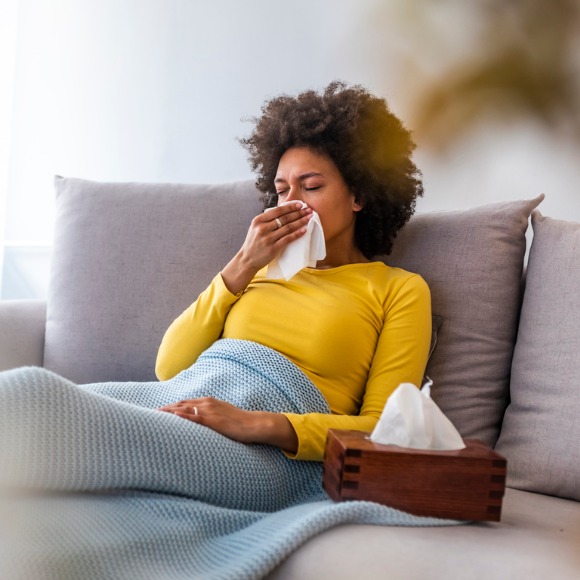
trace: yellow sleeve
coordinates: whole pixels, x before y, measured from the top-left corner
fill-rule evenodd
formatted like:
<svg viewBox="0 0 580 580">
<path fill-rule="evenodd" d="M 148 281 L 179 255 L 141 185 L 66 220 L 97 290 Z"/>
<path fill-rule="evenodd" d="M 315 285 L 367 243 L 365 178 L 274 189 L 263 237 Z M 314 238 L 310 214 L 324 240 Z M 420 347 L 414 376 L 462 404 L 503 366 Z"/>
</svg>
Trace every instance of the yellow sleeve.
<svg viewBox="0 0 580 580">
<path fill-rule="evenodd" d="M 381 414 L 387 399 L 401 382 L 411 382 L 420 388 L 427 361 L 431 335 L 431 305 L 429 288 L 420 276 L 414 275 L 405 282 L 387 306 L 383 328 L 379 337 L 374 357 L 369 372 L 363 400 L 359 415 L 355 416 L 315 414 L 285 414 L 295 429 L 299 443 L 297 454 L 286 454 L 293 459 L 322 461 L 328 429 L 344 429 L 366 431 L 372 431 Z"/>
<path fill-rule="evenodd" d="M 163 338 L 157 355 L 155 371 L 159 380 L 168 380 L 193 364 L 202 352 L 211 346 L 221 336 L 227 315 L 234 303 L 238 300 L 239 296 L 231 293 L 226 287 L 219 273 L 205 291 L 200 294 L 197 300 L 176 319 L 170 325 Z"/>
</svg>

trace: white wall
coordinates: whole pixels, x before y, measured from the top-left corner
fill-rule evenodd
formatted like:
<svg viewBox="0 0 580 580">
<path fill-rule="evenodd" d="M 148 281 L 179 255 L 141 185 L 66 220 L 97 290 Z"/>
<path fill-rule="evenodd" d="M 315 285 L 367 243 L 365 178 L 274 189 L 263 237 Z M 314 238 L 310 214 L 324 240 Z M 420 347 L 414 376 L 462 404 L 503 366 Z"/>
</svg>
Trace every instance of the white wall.
<svg viewBox="0 0 580 580">
<path fill-rule="evenodd" d="M 8 183 L 8 171 L 10 160 L 11 124 L 13 105 L 16 50 L 16 41 L 18 25 L 18 0 L 3 0 L 0 4 L 0 289 L 2 280 L 4 253 L 2 245 L 6 222 L 6 214 Z"/>
<path fill-rule="evenodd" d="M 376 18 L 382 0 L 211 0 L 19 0 L 20 9 L 16 56 L 16 73 L 5 241 L 9 246 L 11 280 L 19 280 L 17 286 L 4 279 L 2 297 L 43 296 L 46 291 L 45 269 L 54 215 L 52 176 L 56 174 L 100 180 L 203 182 L 225 181 L 250 177 L 243 149 L 235 141 L 251 128 L 240 119 L 257 114 L 264 99 L 285 92 L 322 87 L 336 78 L 359 83 L 388 98 L 396 114 L 406 110 L 407 95 L 399 94 L 397 76 L 402 73 L 396 50 L 389 50 L 390 39 L 401 42 L 394 32 L 398 23 Z M 524 127 L 503 135 L 499 128 L 493 128 L 444 157 L 420 151 L 417 158 L 425 177 L 426 195 L 418 210 L 467 207 L 501 199 L 527 198 L 543 191 L 549 196 L 543 210 L 551 216 L 580 220 L 580 197 L 574 190 L 580 174 L 573 155 L 563 144 L 546 141 L 544 133 Z"/>
<path fill-rule="evenodd" d="M 506 127 L 490 124 L 488 128 L 483 128 L 470 138 L 460 143 L 448 154 L 418 152 L 417 162 L 424 172 L 425 197 L 418 203 L 418 211 L 463 208 L 509 199 L 529 199 L 543 192 L 546 197 L 538 209 L 545 215 L 564 220 L 580 221 L 580 150 L 577 142 L 558 139 L 533 124 Z"/>
</svg>

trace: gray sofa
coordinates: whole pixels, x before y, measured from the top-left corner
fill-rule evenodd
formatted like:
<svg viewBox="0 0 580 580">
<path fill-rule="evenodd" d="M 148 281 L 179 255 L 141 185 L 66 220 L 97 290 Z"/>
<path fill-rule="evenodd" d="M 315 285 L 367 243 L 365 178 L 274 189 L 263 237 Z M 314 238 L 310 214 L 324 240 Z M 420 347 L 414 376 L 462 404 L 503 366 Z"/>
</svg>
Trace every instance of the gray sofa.
<svg viewBox="0 0 580 580">
<path fill-rule="evenodd" d="M 508 458 L 508 478 L 501 522 L 438 528 L 407 528 L 347 525 L 331 529 L 307 542 L 272 573 L 271 578 L 447 578 L 580 578 L 580 389 L 577 384 L 580 368 L 580 225 L 543 217 L 536 208 L 543 198 L 499 203 L 465 211 L 417 214 L 400 234 L 388 263 L 421 273 L 430 285 L 434 312 L 442 321 L 427 372 L 434 381 L 432 396 L 465 437 L 481 439 Z M 78 383 L 114 380 L 153 380 L 155 355 L 161 336 L 171 321 L 191 303 L 240 246 L 252 217 L 261 209 L 252 182 L 207 185 L 100 183 L 68 178 L 56 178 L 57 214 L 48 301 L 0 301 L 0 370 L 26 365 L 44 366 Z M 527 229 L 530 213 L 534 230 L 524 289 L 522 278 Z"/>
</svg>

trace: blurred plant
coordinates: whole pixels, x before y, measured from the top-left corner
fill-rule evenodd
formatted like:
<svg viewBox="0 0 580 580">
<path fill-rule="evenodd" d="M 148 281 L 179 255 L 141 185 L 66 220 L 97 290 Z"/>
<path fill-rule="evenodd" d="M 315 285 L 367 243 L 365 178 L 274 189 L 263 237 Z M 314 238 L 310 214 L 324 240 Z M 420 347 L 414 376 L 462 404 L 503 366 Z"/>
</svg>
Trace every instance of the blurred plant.
<svg viewBox="0 0 580 580">
<path fill-rule="evenodd" d="M 492 118 L 502 123 L 530 119 L 542 123 L 548 130 L 571 137 L 580 145 L 580 0 L 407 0 L 401 16 L 401 28 L 399 41 L 403 40 L 407 81 L 402 88 L 415 95 L 411 108 L 409 122 L 422 144 L 445 148 L 485 120 Z"/>
</svg>

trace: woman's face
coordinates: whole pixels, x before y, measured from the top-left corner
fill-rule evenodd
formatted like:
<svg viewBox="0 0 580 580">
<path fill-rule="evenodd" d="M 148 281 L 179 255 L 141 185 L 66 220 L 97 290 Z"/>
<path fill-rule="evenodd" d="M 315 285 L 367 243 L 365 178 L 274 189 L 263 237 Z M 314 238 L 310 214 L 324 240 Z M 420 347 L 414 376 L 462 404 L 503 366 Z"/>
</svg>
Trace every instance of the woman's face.
<svg viewBox="0 0 580 580">
<path fill-rule="evenodd" d="M 296 147 L 287 150 L 280 159 L 275 180 L 275 185 L 278 196 L 278 204 L 297 200 L 302 201 L 319 214 L 327 246 L 338 243 L 353 247 L 356 213 L 362 209 L 348 188 L 341 174 L 331 158 L 306 147 Z"/>
</svg>

